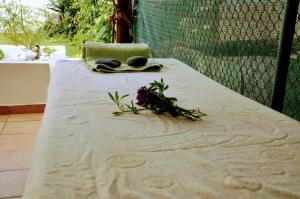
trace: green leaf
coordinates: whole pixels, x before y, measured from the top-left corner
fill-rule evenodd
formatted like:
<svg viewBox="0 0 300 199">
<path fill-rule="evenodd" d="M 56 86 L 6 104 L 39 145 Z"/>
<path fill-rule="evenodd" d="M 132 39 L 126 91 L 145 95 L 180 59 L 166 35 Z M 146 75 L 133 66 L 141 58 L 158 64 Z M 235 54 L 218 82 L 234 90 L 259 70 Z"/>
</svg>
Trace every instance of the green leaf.
<svg viewBox="0 0 300 199">
<path fill-rule="evenodd" d="M 112 101 L 116 102 L 114 97 L 113 96 L 109 91 L 108 94 L 109 96 Z"/>
<path fill-rule="evenodd" d="M 122 112 L 113 112 L 112 114 L 116 116 L 118 116 L 122 114 Z"/>
<path fill-rule="evenodd" d="M 121 100 L 129 96 L 129 94 L 125 94 L 127 95 L 123 95 L 120 100 Z"/>
<path fill-rule="evenodd" d="M 119 103 L 119 95 L 117 91 L 115 91 L 115 98 L 117 103 Z"/>
<path fill-rule="evenodd" d="M 138 113 L 138 110 L 135 106 L 133 100 L 131 100 L 131 111 L 136 114 Z"/>
<path fill-rule="evenodd" d="M 177 98 L 173 97 L 169 97 L 171 98 L 167 98 L 172 101 L 177 101 Z"/>
</svg>

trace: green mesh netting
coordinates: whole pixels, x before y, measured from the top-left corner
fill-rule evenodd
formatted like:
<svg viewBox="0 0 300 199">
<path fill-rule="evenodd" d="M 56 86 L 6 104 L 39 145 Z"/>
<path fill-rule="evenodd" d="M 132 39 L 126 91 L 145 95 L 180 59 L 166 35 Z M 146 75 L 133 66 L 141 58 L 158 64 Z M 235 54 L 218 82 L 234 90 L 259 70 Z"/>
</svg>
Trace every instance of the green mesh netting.
<svg viewBox="0 0 300 199">
<path fill-rule="evenodd" d="M 136 42 L 144 42 L 150 45 L 154 57 L 173 57 L 182 61 L 188 64 L 200 72 L 228 87 L 240 93 L 265 105 L 270 106 L 272 97 L 276 70 L 276 61 L 278 45 L 285 2 L 284 0 L 165 0 L 140 0 L 135 2 L 134 33 Z M 300 119 L 299 82 L 300 78 L 299 71 L 299 63 L 300 53 L 292 61 L 289 77 L 287 97 L 285 107 L 285 113 L 297 119 Z M 298 106 L 298 112 L 290 107 Z"/>
<path fill-rule="evenodd" d="M 298 10 L 298 14 L 296 24 L 296 29 L 293 42 L 292 49 L 292 53 L 290 59 L 290 63 L 288 75 L 287 80 L 286 93 L 284 102 L 284 106 L 283 113 L 284 113 L 300 121 L 300 10 Z"/>
</svg>

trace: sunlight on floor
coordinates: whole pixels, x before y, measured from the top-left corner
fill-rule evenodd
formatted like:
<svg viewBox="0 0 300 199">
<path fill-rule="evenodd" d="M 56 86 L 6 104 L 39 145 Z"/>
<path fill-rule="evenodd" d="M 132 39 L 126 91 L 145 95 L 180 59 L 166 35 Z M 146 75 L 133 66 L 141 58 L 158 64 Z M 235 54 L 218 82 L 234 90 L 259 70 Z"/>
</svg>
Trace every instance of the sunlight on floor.
<svg viewBox="0 0 300 199">
<path fill-rule="evenodd" d="M 0 115 L 0 199 L 8 198 L 11 199 L 17 199 L 21 198 L 23 192 L 24 186 L 26 179 L 31 163 L 32 154 L 36 138 L 40 125 L 43 114 L 39 113 L 35 114 L 27 114 L 5 115 Z"/>
</svg>

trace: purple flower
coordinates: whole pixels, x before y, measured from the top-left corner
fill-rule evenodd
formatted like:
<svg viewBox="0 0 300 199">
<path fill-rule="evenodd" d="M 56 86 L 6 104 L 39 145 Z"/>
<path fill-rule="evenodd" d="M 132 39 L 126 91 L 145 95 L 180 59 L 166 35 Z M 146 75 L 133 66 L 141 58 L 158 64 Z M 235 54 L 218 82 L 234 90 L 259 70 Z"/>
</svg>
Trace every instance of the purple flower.
<svg viewBox="0 0 300 199">
<path fill-rule="evenodd" d="M 148 90 L 146 86 L 142 86 L 144 87 L 139 88 L 137 92 L 137 95 L 138 93 L 136 100 L 137 98 L 137 102 L 136 104 L 141 106 L 146 107 L 150 104 L 151 104 L 151 96 L 153 96 L 153 92 L 152 94 L 151 91 Z"/>
</svg>

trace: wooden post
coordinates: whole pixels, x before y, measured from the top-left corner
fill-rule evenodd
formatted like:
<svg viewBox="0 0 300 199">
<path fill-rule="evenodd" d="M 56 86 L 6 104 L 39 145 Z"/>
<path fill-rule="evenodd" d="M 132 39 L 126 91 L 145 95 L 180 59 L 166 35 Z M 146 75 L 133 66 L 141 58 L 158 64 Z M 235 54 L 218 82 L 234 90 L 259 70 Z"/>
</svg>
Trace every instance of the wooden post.
<svg viewBox="0 0 300 199">
<path fill-rule="evenodd" d="M 131 30 L 132 26 L 132 0 L 118 0 L 117 5 L 120 10 L 123 11 L 127 19 L 124 18 L 123 14 L 120 13 L 120 11 L 117 15 L 116 30 L 116 42 L 119 43 L 131 43 L 133 39 L 132 36 Z"/>
</svg>

